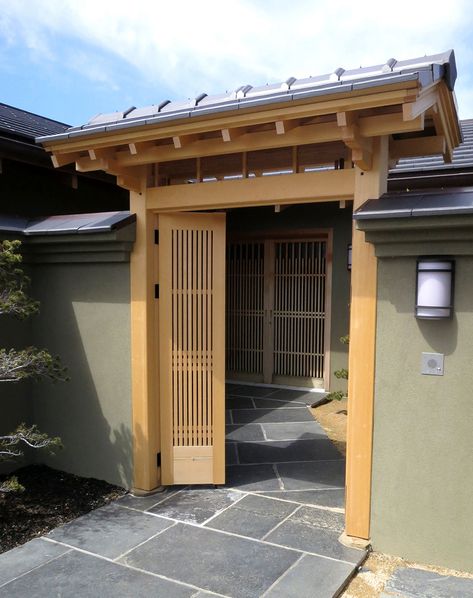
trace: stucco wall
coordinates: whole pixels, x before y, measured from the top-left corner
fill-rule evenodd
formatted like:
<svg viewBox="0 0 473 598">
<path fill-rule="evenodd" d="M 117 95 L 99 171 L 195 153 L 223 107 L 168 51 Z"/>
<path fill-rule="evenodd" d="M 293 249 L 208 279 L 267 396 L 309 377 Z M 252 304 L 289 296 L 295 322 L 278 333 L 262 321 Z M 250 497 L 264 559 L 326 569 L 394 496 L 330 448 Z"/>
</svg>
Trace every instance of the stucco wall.
<svg viewBox="0 0 473 598">
<path fill-rule="evenodd" d="M 227 216 L 228 234 L 270 231 L 287 232 L 314 229 L 333 229 L 332 295 L 331 313 L 330 358 L 330 369 L 331 373 L 330 390 L 346 390 L 346 381 L 336 379 L 332 372 L 347 367 L 348 355 L 348 348 L 339 341 L 340 337 L 345 336 L 349 330 L 349 308 L 350 274 L 347 270 L 347 247 L 351 243 L 352 231 L 352 207 L 349 202 L 345 208 L 340 208 L 337 202 L 290 206 L 279 213 L 275 213 L 274 207 L 240 209 L 229 212 Z"/>
<path fill-rule="evenodd" d="M 374 549 L 416 560 L 473 572 L 473 518 L 472 514 L 473 484 L 473 256 L 456 257 L 455 313 L 451 321 L 425 321 L 415 319 L 414 314 L 416 264 L 414 256 L 379 259 L 376 370 L 372 494 L 371 535 Z M 443 377 L 420 375 L 421 352 L 445 353 L 445 373 Z M 449 253 L 448 245 L 442 244 L 443 253 Z"/>
<path fill-rule="evenodd" d="M 33 340 L 39 346 L 45 345 L 51 353 L 59 355 L 68 368 L 69 382 L 53 384 L 46 382 L 30 386 L 34 420 L 40 428 L 52 434 L 59 434 L 65 447 L 52 458 L 36 452 L 37 460 L 78 475 L 102 479 L 127 487 L 131 486 L 132 466 L 130 319 L 129 263 L 64 263 L 60 264 L 39 264 L 34 267 L 33 294 L 42 303 L 41 314 L 32 322 Z"/>
</svg>

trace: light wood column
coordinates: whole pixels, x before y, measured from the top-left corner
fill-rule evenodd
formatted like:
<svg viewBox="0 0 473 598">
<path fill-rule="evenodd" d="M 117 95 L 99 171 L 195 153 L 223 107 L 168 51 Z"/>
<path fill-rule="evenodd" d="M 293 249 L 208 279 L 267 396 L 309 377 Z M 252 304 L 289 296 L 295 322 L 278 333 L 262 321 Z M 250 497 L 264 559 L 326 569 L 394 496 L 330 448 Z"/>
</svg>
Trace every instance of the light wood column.
<svg viewBox="0 0 473 598">
<path fill-rule="evenodd" d="M 370 535 L 370 514 L 374 388 L 375 366 L 377 287 L 377 262 L 372 245 L 365 242 L 364 233 L 354 227 L 352 245 L 351 298 L 349 361 L 348 410 L 346 490 L 346 535 L 359 538 L 368 539 Z M 388 154 L 388 137 L 381 137 L 374 140 L 373 147 L 373 163 L 370 171 L 363 171 L 356 167 L 355 182 L 354 209 L 358 208 L 368 199 L 376 199 L 387 190 Z"/>
<path fill-rule="evenodd" d="M 159 471 L 157 465 L 157 453 L 159 449 L 159 412 L 156 393 L 157 371 L 154 347 L 156 332 L 154 285 L 155 281 L 156 247 L 154 243 L 155 215 L 146 208 L 146 191 L 140 193 L 130 192 L 130 211 L 136 214 L 137 222 L 136 240 L 131 257 L 131 346 L 132 368 L 132 400 L 134 479 L 133 483 L 136 490 L 149 491 L 159 486 Z"/>
</svg>

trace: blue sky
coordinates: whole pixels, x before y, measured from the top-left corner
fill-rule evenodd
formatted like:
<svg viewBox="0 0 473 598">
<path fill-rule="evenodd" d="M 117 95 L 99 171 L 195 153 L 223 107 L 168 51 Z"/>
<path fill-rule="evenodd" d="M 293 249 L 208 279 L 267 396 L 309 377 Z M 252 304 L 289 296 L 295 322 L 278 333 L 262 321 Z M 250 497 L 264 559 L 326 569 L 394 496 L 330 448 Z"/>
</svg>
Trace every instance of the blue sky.
<svg viewBox="0 0 473 598">
<path fill-rule="evenodd" d="M 218 93 L 248 83 L 255 85 L 284 80 L 291 76 L 306 76 L 331 72 L 340 66 L 347 68 L 383 63 L 390 57 L 401 59 L 455 49 L 458 69 L 456 91 L 461 119 L 473 117 L 473 9 L 467 0 L 451 0 L 439 10 L 433 1 L 416 0 L 391 2 L 295 0 L 290 2 L 279 0 L 153 0 L 0 0 L 0 101 L 71 124 L 82 124 L 95 114 L 158 103 L 164 99 L 185 99 L 201 92 Z"/>
</svg>

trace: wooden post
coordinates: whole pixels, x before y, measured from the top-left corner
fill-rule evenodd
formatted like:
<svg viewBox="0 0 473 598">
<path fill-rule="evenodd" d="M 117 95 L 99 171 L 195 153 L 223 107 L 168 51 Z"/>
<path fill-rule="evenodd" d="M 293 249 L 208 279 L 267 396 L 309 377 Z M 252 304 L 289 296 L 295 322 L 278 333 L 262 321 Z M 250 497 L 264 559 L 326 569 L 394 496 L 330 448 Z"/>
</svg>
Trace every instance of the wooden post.
<svg viewBox="0 0 473 598">
<path fill-rule="evenodd" d="M 159 471 L 157 465 L 159 414 L 156 393 L 157 374 L 154 356 L 154 346 L 156 334 L 154 284 L 155 254 L 156 250 L 154 240 L 155 216 L 146 209 L 146 191 L 140 193 L 130 192 L 130 211 L 136 214 L 137 235 L 134 249 L 131 255 L 131 345 L 132 367 L 132 406 L 133 428 L 134 482 L 135 490 L 149 491 L 159 486 Z"/>
<path fill-rule="evenodd" d="M 369 540 L 370 532 L 370 517 L 373 417 L 375 361 L 377 286 L 377 263 L 373 246 L 365 242 L 364 233 L 354 228 L 352 244 L 351 297 L 349 368 L 346 491 L 346 535 Z M 354 210 L 358 208 L 368 199 L 376 199 L 387 190 L 388 152 L 388 137 L 374 138 L 372 169 L 364 172 L 357 166 L 355 177 Z"/>
</svg>

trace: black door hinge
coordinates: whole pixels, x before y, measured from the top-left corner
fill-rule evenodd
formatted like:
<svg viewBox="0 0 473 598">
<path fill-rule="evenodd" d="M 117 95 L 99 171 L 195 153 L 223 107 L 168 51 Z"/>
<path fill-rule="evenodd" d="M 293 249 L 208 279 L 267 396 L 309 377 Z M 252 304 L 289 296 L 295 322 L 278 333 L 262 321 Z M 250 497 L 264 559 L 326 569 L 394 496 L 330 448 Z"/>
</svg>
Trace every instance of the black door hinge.
<svg viewBox="0 0 473 598">
<path fill-rule="evenodd" d="M 154 242 L 155 244 L 159 244 L 159 230 L 155 230 L 154 233 Z"/>
<path fill-rule="evenodd" d="M 161 454 L 159 451 L 157 454 L 157 467 L 161 467 Z"/>
<path fill-rule="evenodd" d="M 155 299 L 159 299 L 159 284 L 155 284 Z"/>
</svg>

